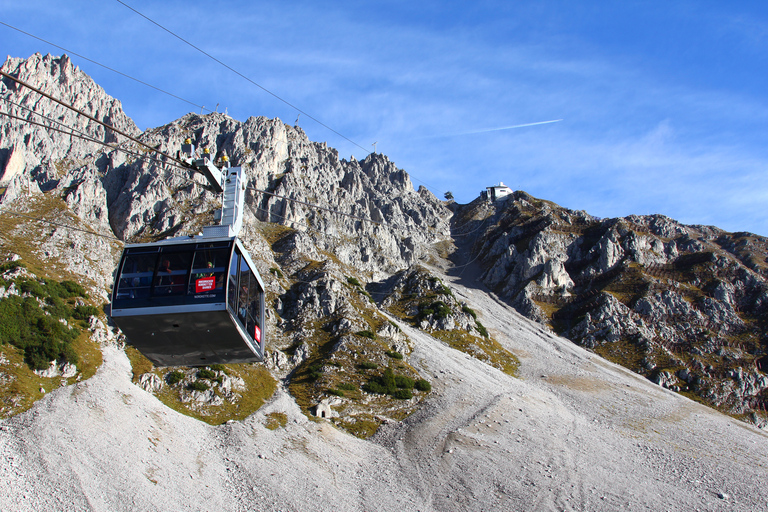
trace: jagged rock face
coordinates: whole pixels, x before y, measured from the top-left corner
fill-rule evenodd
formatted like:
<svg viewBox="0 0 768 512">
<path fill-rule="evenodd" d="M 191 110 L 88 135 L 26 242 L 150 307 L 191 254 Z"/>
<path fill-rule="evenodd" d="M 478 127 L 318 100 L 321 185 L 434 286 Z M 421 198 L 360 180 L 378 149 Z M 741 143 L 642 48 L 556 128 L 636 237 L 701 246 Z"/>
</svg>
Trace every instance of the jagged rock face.
<svg viewBox="0 0 768 512">
<path fill-rule="evenodd" d="M 401 313 L 426 331 L 459 331 L 484 339 L 484 327 L 417 264 L 434 260 L 435 245 L 474 239 L 471 258 L 483 266 L 482 282 L 528 317 L 551 325 L 574 340 L 618 361 L 619 350 L 632 354 L 624 364 L 664 386 L 694 393 L 727 410 L 745 413 L 768 402 L 766 319 L 768 315 L 768 240 L 746 233 L 727 233 L 710 226 L 686 226 L 659 214 L 602 220 L 517 192 L 500 201 L 446 206 L 424 187 L 415 191 L 406 173 L 380 154 L 346 160 L 326 144 L 309 141 L 302 130 L 275 119 L 252 117 L 242 123 L 223 114 L 189 115 L 142 134 L 114 100 L 65 57 L 33 55 L 30 59 L 8 59 L 3 69 L 170 155 L 176 155 L 185 139 L 245 169 L 248 188 L 242 238 L 266 282 L 269 302 L 267 321 L 274 343 L 269 365 L 283 377 L 318 356 L 317 339 L 333 341 L 326 355 L 353 366 L 361 354 L 387 361 L 386 349 L 408 354 L 408 341 L 377 312 L 370 291 L 381 308 L 411 307 Z M 6 79 L 0 81 L 0 95 L 9 113 L 27 118 L 27 107 L 103 142 L 120 144 L 130 154 L 21 121 L 5 119 L 0 132 L 0 187 L 6 187 L 2 208 L 14 207 L 69 226 L 19 227 L 12 235 L 34 240 L 36 256 L 83 276 L 106 301 L 119 248 L 116 241 L 71 229 L 77 227 L 130 242 L 197 232 L 210 222 L 220 200 L 201 177 L 155 157 L 149 151 Z M 410 295 L 432 298 L 423 304 L 402 300 Z"/>
<path fill-rule="evenodd" d="M 768 398 L 768 389 L 756 361 L 768 352 L 768 341 L 764 334 L 768 318 L 767 239 L 746 233 L 729 234 L 710 226 L 686 226 L 661 215 L 641 216 L 601 220 L 516 192 L 501 202 L 475 202 L 458 209 L 454 221 L 454 232 L 482 231 L 473 248 L 473 257 L 478 257 L 484 266 L 483 282 L 528 317 L 553 326 L 574 341 L 595 350 L 676 391 L 691 391 L 728 411 L 740 414 L 761 406 Z M 719 368 L 712 367 L 711 358 L 718 360 Z"/>
<path fill-rule="evenodd" d="M 119 141 L 115 133 L 63 106 L 7 78 L 0 79 L 0 94 L 6 111 L 15 116 L 55 128 L 62 129 L 64 133 L 15 119 L 4 119 L 0 137 L 0 162 L 6 175 L 3 179 L 19 176 L 32 177 L 44 191 L 56 187 L 61 179 L 76 171 L 88 168 L 102 172 L 108 167 L 110 156 L 106 156 L 103 145 L 69 136 L 70 131 L 107 144 Z M 2 65 L 2 70 L 91 116 L 133 136 L 139 135 L 140 131 L 133 122 L 122 110 L 121 103 L 107 94 L 65 56 L 59 58 L 48 55 L 35 54 L 27 60 L 10 58 Z M 66 186 L 72 186 L 71 180 Z"/>
</svg>

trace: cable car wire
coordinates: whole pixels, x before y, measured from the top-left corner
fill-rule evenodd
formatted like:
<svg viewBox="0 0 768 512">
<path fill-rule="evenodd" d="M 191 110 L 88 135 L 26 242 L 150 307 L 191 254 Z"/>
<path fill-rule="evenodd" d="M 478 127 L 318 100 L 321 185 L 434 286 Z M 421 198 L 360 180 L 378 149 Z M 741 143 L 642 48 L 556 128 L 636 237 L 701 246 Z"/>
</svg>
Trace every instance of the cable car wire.
<svg viewBox="0 0 768 512">
<path fill-rule="evenodd" d="M 356 142 L 342 134 L 298 107 L 257 83 L 253 80 L 192 43 L 140 12 L 124 2 L 120 0 L 115 0 L 119 3 L 158 27 L 196 50 L 229 70 L 270 95 L 309 118 L 330 131 L 346 140 L 361 149 L 370 154 L 370 151 Z"/>
<path fill-rule="evenodd" d="M 42 223 L 64 228 L 82 232 L 122 243 L 125 241 L 119 239 L 114 236 L 100 233 L 82 228 L 71 226 L 46 219 L 25 214 L 11 210 L 4 209 L 0 208 L 0 214 L 5 213 L 17 216 L 22 217 Z"/>
<path fill-rule="evenodd" d="M 106 123 L 95 118 L 29 84 L 1 70 L 0 75 L 12 80 L 57 103 L 118 134 L 123 136 L 147 149 L 167 158 L 179 165 L 174 165 L 167 162 L 162 162 L 163 164 L 182 169 L 188 172 L 193 169 L 185 162 L 154 147 L 149 145 L 126 133 Z M 282 196 L 253 187 L 249 187 L 250 189 L 260 193 L 270 195 L 302 204 L 306 206 L 323 210 L 333 213 L 380 225 L 380 223 L 363 217 L 336 211 L 331 209 L 296 199 Z M 26 120 L 8 113 L 0 112 L 0 113 L 9 117 L 40 126 L 44 128 L 66 133 L 65 131 L 44 125 L 31 120 Z M 86 136 L 78 136 L 68 132 L 68 135 L 77 137 L 109 147 L 113 149 L 122 150 L 122 149 Z M 62 123 L 56 123 L 62 126 L 67 126 Z"/>
<path fill-rule="evenodd" d="M 51 95 L 25 82 L 20 79 L 0 70 L 0 75 L 16 82 L 23 86 L 28 88 L 64 107 L 71 110 L 96 123 L 125 137 L 138 144 L 146 148 L 170 159 L 177 161 L 183 165 L 183 162 L 151 146 L 128 134 L 123 131 L 88 114 L 79 110 L 63 101 L 58 99 Z"/>
<path fill-rule="evenodd" d="M 214 111 L 187 99 L 153 85 L 78 53 L 4 22 L 0 21 L 0 24 L 59 49 L 69 54 L 74 55 L 108 70 L 165 94 L 200 109 L 213 113 Z M 183 41 L 212 59 L 226 67 L 282 101 L 298 111 L 300 116 L 303 111 L 256 83 L 249 79 L 212 56 L 208 54 L 149 18 L 121 1 L 124 5 L 149 21 Z M 306 113 L 304 114 L 323 126 L 367 152 L 368 150 Z M 410 176 L 416 181 L 426 186 L 428 189 L 437 190 L 434 186 L 420 179 L 411 173 Z M 298 124 L 298 116 L 296 122 Z"/>
<path fill-rule="evenodd" d="M 0 24 L 33 38 L 66 52 L 68 54 L 76 56 L 85 60 L 143 85 L 149 87 L 167 95 L 201 109 L 210 112 L 214 111 L 184 98 L 134 77 L 125 73 L 96 61 L 85 56 L 25 31 L 0 20 Z"/>
</svg>

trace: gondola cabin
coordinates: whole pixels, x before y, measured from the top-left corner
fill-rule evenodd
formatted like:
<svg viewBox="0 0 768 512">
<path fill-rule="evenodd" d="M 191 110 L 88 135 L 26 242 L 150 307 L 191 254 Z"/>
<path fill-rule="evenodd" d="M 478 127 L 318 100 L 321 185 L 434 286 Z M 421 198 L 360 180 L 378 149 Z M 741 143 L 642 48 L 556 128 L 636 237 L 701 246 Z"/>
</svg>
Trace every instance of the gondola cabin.
<svg viewBox="0 0 768 512">
<path fill-rule="evenodd" d="M 201 366 L 219 363 L 241 363 L 262 361 L 264 356 L 264 285 L 247 252 L 236 237 L 209 237 L 177 238 L 155 243 L 129 245 L 125 247 L 117 272 L 113 291 L 111 316 L 133 345 L 157 366 Z"/>
</svg>

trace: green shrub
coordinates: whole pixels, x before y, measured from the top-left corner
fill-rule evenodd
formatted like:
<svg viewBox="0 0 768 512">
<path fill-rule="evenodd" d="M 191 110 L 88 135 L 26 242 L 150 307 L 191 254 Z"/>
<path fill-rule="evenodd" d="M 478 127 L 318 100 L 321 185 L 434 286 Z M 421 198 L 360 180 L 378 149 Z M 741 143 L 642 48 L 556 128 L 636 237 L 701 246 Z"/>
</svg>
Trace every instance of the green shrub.
<svg viewBox="0 0 768 512">
<path fill-rule="evenodd" d="M 353 391 L 357 389 L 357 388 L 358 387 L 351 383 L 340 383 L 337 387 L 342 390 L 349 391 Z"/>
<path fill-rule="evenodd" d="M 214 365 L 210 365 L 210 369 L 217 372 L 221 372 L 227 375 L 229 375 L 229 373 L 226 367 L 222 364 L 212 364 Z"/>
<path fill-rule="evenodd" d="M 166 382 L 170 385 L 174 385 L 180 382 L 184 379 L 185 375 L 182 371 L 171 371 L 166 376 Z"/>
<path fill-rule="evenodd" d="M 476 326 L 478 331 L 484 338 L 488 338 L 489 336 L 486 328 L 478 321 L 476 321 Z"/>
<path fill-rule="evenodd" d="M 202 391 L 207 391 L 210 387 L 207 383 L 203 381 L 198 380 L 191 382 L 188 386 L 189 390 Z"/>
<path fill-rule="evenodd" d="M 359 369 L 364 369 L 362 370 L 370 369 L 374 369 L 378 368 L 378 364 L 368 361 L 364 361 L 357 365 Z"/>
<path fill-rule="evenodd" d="M 98 316 L 99 311 L 96 307 L 88 305 L 77 305 L 74 309 L 72 316 L 77 319 L 82 320 L 88 320 L 89 317 L 94 316 Z"/>
<path fill-rule="evenodd" d="M 343 391 L 338 389 L 328 389 L 327 391 L 329 394 L 334 395 L 340 397 L 344 397 L 345 395 Z"/>
<path fill-rule="evenodd" d="M 385 388 L 390 392 L 394 391 L 396 389 L 395 378 L 394 372 L 390 368 L 386 368 L 382 376 L 381 377 L 381 381 Z"/>
<path fill-rule="evenodd" d="M 280 270 L 280 269 L 274 267 L 269 269 L 269 271 L 278 278 L 281 279 L 283 278 L 283 274 Z"/>
<path fill-rule="evenodd" d="M 397 399 L 409 399 L 413 397 L 412 391 L 409 389 L 396 389 L 392 394 L 393 397 Z"/>
<path fill-rule="evenodd" d="M 477 320 L 477 315 L 475 311 L 466 305 L 462 305 L 462 310 L 463 312 L 468 314 L 473 317 L 473 319 Z"/>
<path fill-rule="evenodd" d="M 319 379 L 322 375 L 322 364 L 318 363 L 314 363 L 308 367 L 308 376 L 310 380 L 315 381 Z"/>
<path fill-rule="evenodd" d="M 378 379 L 373 379 L 363 385 L 362 389 L 367 392 L 370 393 L 383 394 L 387 394 L 387 389 L 382 385 Z"/>
<path fill-rule="evenodd" d="M 400 360 L 403 359 L 403 355 L 399 352 L 395 351 L 386 351 L 386 355 L 390 357 L 391 358 Z"/>
<path fill-rule="evenodd" d="M 427 392 L 431 391 L 431 385 L 427 380 L 423 379 L 420 379 L 415 382 L 414 387 L 416 389 L 419 391 L 423 391 Z"/>
<path fill-rule="evenodd" d="M 9 270 L 21 267 L 25 268 L 26 266 L 22 262 L 18 261 L 10 261 L 0 264 L 0 274 L 4 273 Z"/>
<path fill-rule="evenodd" d="M 415 384 L 414 380 L 408 376 L 397 375 L 395 378 L 395 384 L 397 388 L 404 389 L 413 389 Z"/>
<path fill-rule="evenodd" d="M 215 380 L 217 377 L 217 373 L 209 369 L 205 368 L 206 369 L 202 369 L 197 372 L 197 377 L 201 379 Z"/>
<path fill-rule="evenodd" d="M 85 298 L 89 297 L 84 287 L 78 283 L 70 280 L 66 280 L 61 282 L 61 286 L 65 292 L 59 292 L 59 295 L 64 298 L 74 297 L 77 296 Z"/>
<path fill-rule="evenodd" d="M 347 282 L 352 285 L 355 286 L 360 287 L 362 286 L 358 279 L 357 279 L 354 277 L 347 277 Z"/>
<path fill-rule="evenodd" d="M 22 292 L 31 294 L 37 297 L 43 297 L 47 295 L 44 290 L 42 285 L 38 282 L 32 279 L 24 278 L 17 282 L 17 286 Z"/>
<path fill-rule="evenodd" d="M 426 306 L 421 305 L 418 316 L 418 320 L 431 316 L 435 319 L 441 319 L 447 317 L 451 312 L 450 307 L 442 301 L 436 301 Z"/>
<path fill-rule="evenodd" d="M 51 299 L 46 307 L 50 314 L 46 314 L 35 298 L 28 297 L 11 296 L 0 300 L 0 343 L 9 343 L 20 349 L 24 354 L 25 360 L 31 369 L 41 370 L 47 368 L 51 361 L 57 360 L 77 364 L 77 355 L 70 345 L 77 339 L 79 331 L 63 324 L 59 320 L 69 316 L 69 310 L 60 299 Z M 33 281 L 26 281 L 36 284 L 44 293 L 44 287 Z"/>
<path fill-rule="evenodd" d="M 372 339 L 372 340 L 376 338 L 376 334 L 369 330 L 362 330 L 364 331 L 359 331 L 355 333 L 359 336 L 367 338 Z"/>
<path fill-rule="evenodd" d="M 50 296 L 45 299 L 46 306 L 45 309 L 48 313 L 57 318 L 66 319 L 72 315 L 72 311 L 65 301 L 58 297 L 54 296 Z"/>
</svg>

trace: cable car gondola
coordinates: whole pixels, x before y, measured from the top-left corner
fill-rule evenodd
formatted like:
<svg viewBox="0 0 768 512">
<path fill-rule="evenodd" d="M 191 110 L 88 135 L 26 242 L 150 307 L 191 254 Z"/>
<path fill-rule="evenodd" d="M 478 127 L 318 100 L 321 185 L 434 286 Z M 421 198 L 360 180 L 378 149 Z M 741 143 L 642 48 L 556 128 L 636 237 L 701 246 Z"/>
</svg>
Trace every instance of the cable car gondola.
<svg viewBox="0 0 768 512">
<path fill-rule="evenodd" d="M 190 166 L 204 174 L 213 188 L 223 194 L 220 225 L 204 227 L 202 235 L 174 238 L 158 242 L 126 245 L 116 272 L 112 295 L 111 316 L 132 344 L 157 366 L 201 366 L 219 363 L 241 363 L 262 361 L 264 357 L 265 336 L 264 319 L 264 284 L 249 255 L 237 237 L 242 224 L 242 210 L 244 202 L 244 184 L 241 167 L 231 167 L 226 163 L 221 171 L 205 158 L 198 160 L 189 160 Z M 195 151 L 188 139 L 183 148 L 189 155 Z"/>
</svg>

